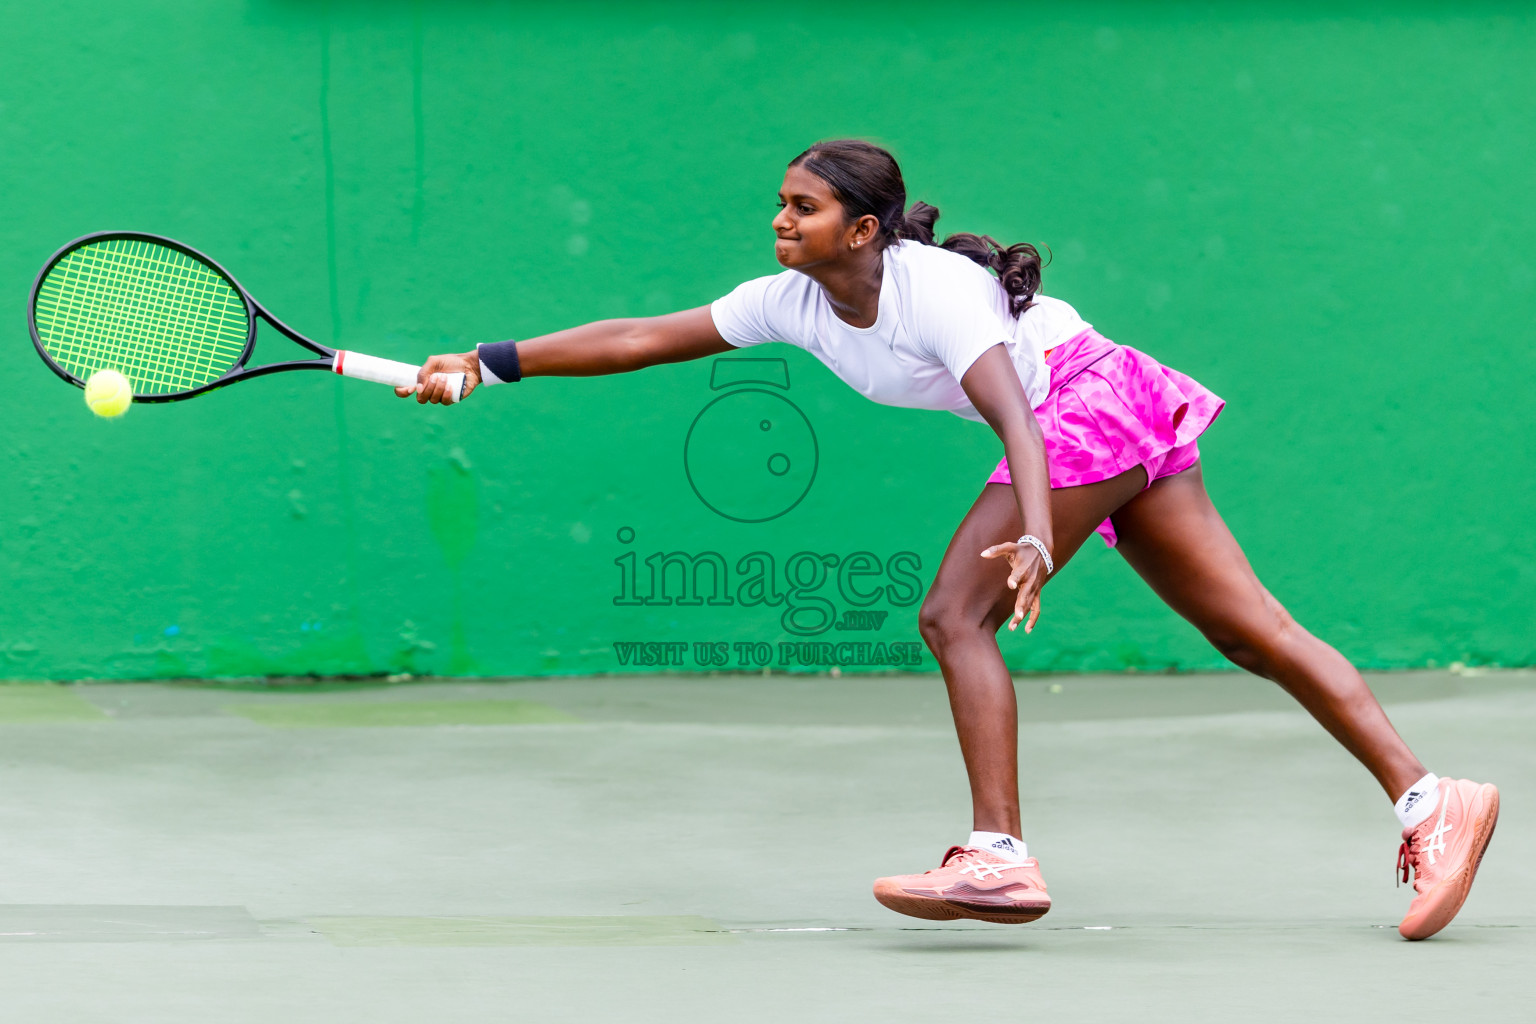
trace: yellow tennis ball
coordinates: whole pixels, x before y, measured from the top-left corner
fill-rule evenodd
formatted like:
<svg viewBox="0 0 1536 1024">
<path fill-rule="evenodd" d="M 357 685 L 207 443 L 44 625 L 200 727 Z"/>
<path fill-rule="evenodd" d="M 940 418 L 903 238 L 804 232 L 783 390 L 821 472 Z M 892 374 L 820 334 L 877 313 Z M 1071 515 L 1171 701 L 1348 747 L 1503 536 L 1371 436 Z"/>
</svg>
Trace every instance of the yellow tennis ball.
<svg viewBox="0 0 1536 1024">
<path fill-rule="evenodd" d="M 110 418 L 122 415 L 129 407 L 132 397 L 132 390 L 129 380 L 117 370 L 105 369 L 92 373 L 85 384 L 85 402 L 96 416 Z"/>
</svg>

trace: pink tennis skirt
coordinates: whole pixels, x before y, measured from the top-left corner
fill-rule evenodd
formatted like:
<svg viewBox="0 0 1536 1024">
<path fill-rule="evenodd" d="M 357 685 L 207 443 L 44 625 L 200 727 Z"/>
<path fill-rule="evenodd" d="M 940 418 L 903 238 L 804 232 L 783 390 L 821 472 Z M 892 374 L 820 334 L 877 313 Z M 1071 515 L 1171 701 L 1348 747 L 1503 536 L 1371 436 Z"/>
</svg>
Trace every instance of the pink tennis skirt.
<svg viewBox="0 0 1536 1024">
<path fill-rule="evenodd" d="M 1136 349 L 1111 342 L 1091 329 L 1052 349 L 1046 358 L 1052 375 L 1047 399 L 1034 411 L 1043 430 L 1052 488 L 1079 486 L 1110 479 L 1139 465 L 1146 469 L 1148 483 L 1186 470 L 1199 460 L 1197 439 L 1222 411 L 1225 402 L 1190 377 L 1169 368 Z M 1012 484 L 1006 457 L 986 482 Z M 1096 530 L 1111 547 L 1118 541 L 1112 524 L 1106 519 Z"/>
</svg>

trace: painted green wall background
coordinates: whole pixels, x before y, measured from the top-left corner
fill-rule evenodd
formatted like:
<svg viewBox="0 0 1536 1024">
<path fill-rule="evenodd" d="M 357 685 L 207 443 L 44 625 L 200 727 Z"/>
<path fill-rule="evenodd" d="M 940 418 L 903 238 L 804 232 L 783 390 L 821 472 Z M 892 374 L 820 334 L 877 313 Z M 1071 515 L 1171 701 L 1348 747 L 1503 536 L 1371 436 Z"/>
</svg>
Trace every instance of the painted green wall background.
<svg viewBox="0 0 1536 1024">
<path fill-rule="evenodd" d="M 1306 623 L 1363 666 L 1536 662 L 1535 442 L 1536 20 L 1528 5 L 816 4 L 134 2 L 74 3 L 0 5 L 0 300 L 4 308 L 0 675 L 9 678 L 368 673 L 542 674 L 631 670 L 659 650 L 623 644 L 722 643 L 732 670 L 783 642 L 917 642 L 914 599 L 1000 451 L 987 430 L 954 418 L 869 405 L 802 353 L 783 348 L 793 402 L 814 431 L 816 480 L 794 510 L 762 524 L 722 519 L 695 497 L 683 459 L 689 428 L 715 398 L 708 361 L 597 381 L 539 381 L 482 393 L 460 409 L 420 409 L 362 382 L 286 374 L 101 423 L 35 359 L 24 329 L 24 300 L 41 261 L 72 236 L 117 226 L 170 234 L 214 255 L 278 315 L 319 340 L 403 359 L 602 318 L 703 305 L 744 279 L 774 271 L 768 223 L 782 165 L 815 138 L 849 133 L 884 141 L 902 157 L 911 194 L 943 209 L 941 227 L 1046 243 L 1055 254 L 1045 284 L 1103 331 L 1198 377 L 1230 403 L 1203 443 L 1208 486 L 1267 584 Z M 1041 630 L 1003 643 L 1021 670 L 1213 668 L 1220 659 L 1095 540 L 1048 591 Z M 731 605 L 643 604 L 648 555 L 716 552 L 732 576 Z M 786 633 L 785 608 L 736 600 L 757 551 L 819 589 L 794 599 L 800 632 L 850 610 L 889 613 L 877 630 Z M 286 341 L 269 333 L 257 356 L 284 357 Z M 775 502 L 769 479 L 740 500 Z M 641 573 L 628 599 L 620 577 L 630 563 Z"/>
</svg>

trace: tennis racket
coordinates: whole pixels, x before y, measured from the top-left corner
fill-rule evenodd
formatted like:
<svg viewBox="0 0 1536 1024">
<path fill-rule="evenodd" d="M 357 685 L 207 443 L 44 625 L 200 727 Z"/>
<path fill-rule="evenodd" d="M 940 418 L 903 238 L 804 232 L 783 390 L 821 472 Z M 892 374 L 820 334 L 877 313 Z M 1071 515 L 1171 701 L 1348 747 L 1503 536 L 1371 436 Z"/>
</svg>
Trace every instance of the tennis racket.
<svg viewBox="0 0 1536 1024">
<path fill-rule="evenodd" d="M 46 364 L 62 379 L 81 388 L 93 372 L 109 368 L 120 372 L 131 382 L 133 402 L 156 403 L 190 398 L 241 380 L 289 370 L 322 370 L 387 385 L 409 387 L 417 383 L 418 366 L 354 352 L 332 349 L 307 339 L 271 315 L 218 264 L 187 246 L 165 237 L 135 232 L 101 232 L 69 242 L 45 263 L 32 289 L 28 313 L 31 339 Z M 248 367 L 255 344 L 258 318 L 318 357 Z M 464 374 L 449 374 L 449 392 L 456 403 L 463 395 Z"/>
</svg>

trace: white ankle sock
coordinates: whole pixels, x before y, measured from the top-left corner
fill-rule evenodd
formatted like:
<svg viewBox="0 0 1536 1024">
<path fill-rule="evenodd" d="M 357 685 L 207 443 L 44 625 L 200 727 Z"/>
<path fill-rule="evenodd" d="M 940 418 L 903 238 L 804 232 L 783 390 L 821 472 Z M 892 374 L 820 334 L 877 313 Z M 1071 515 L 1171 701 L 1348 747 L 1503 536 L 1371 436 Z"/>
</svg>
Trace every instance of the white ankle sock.
<svg viewBox="0 0 1536 1024">
<path fill-rule="evenodd" d="M 1404 829 L 1410 829 L 1418 825 L 1432 814 L 1437 807 L 1440 796 L 1438 787 L 1440 779 L 1434 774 L 1428 773 L 1410 787 L 1396 802 L 1394 809 Z"/>
<path fill-rule="evenodd" d="M 1004 833 L 973 831 L 966 845 L 975 848 L 982 849 L 1011 861 L 1022 861 L 1027 859 L 1027 846 L 1023 841 Z"/>
</svg>

